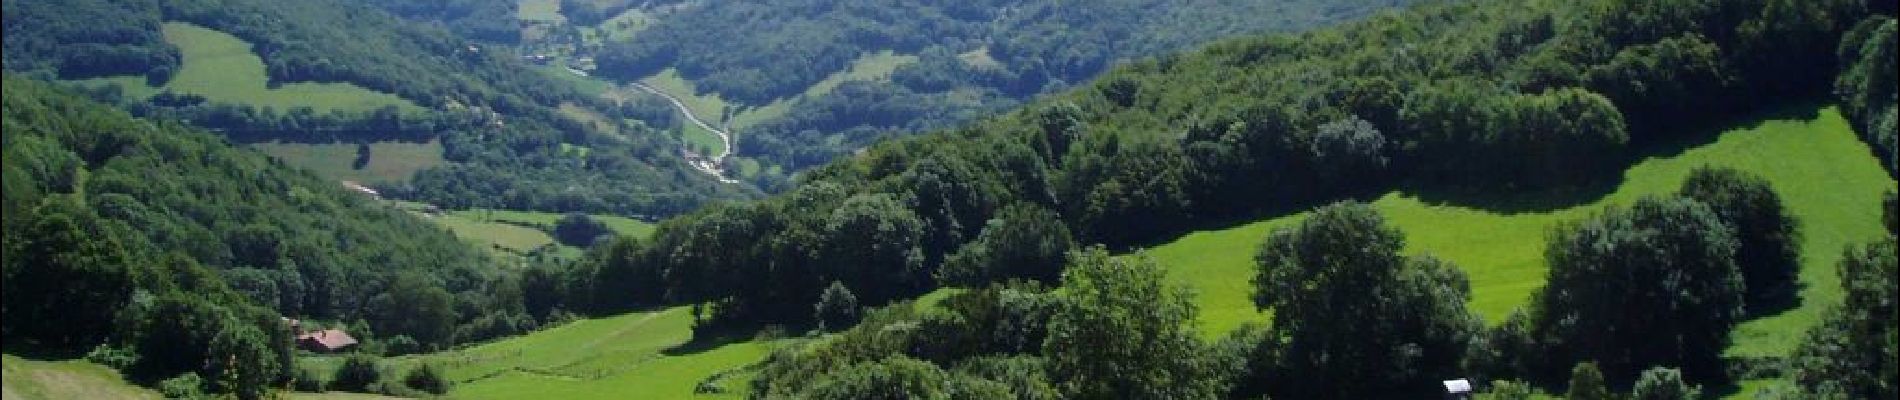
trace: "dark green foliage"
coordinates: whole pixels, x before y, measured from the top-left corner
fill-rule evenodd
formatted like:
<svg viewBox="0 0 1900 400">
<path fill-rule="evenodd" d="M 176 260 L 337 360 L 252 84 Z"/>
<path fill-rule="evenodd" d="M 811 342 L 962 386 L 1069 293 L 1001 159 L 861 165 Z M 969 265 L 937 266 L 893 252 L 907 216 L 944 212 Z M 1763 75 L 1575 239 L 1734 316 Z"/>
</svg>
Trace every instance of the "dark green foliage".
<svg viewBox="0 0 1900 400">
<path fill-rule="evenodd" d="M 872 305 L 881 304 L 900 297 L 918 293 L 931 281 L 921 246 L 924 238 L 924 224 L 912 211 L 890 195 L 860 195 L 846 199 L 826 220 L 821 262 L 834 268 L 835 278 L 849 287 L 858 288 L 861 303 Z"/>
<path fill-rule="evenodd" d="M 1661 367 L 1644 370 L 1636 382 L 1629 397 L 1630 400 L 1692 400 L 1701 398 L 1701 390 L 1699 386 L 1692 386 L 1684 382 L 1681 372 L 1677 369 Z"/>
<path fill-rule="evenodd" d="M 1469 83 L 1416 91 L 1399 117 L 1415 137 L 1420 164 L 1434 180 L 1449 184 L 1540 189 L 1567 187 L 1585 183 L 1612 167 L 1621 166 L 1621 160 L 1605 154 L 1617 154 L 1629 139 L 1622 113 L 1604 97 L 1583 89 L 1563 88 L 1532 95 L 1510 94 Z"/>
<path fill-rule="evenodd" d="M 1228 369 L 1188 327 L 1197 311 L 1188 293 L 1164 283 L 1162 270 L 1153 260 L 1140 256 L 1129 259 L 1111 257 L 1104 249 L 1097 247 L 1073 253 L 1069 268 L 1063 273 L 1063 289 L 1057 293 L 1057 309 L 1050 319 L 1042 353 L 1048 360 L 1051 381 L 1065 398 L 1096 399 L 1212 399 L 1226 394 Z"/>
<path fill-rule="evenodd" d="M 606 224 L 581 213 L 569 213 L 555 223 L 552 231 L 553 237 L 563 244 L 584 248 L 592 245 L 600 237 L 615 234 Z"/>
<path fill-rule="evenodd" d="M 1747 306 L 1752 310 L 1769 310 L 1793 301 L 1798 292 L 1797 282 L 1800 264 L 1799 239 L 1796 222 L 1783 206 L 1779 197 L 1764 178 L 1732 169 L 1719 169 L 1704 167 L 1693 171 L 1683 184 L 1679 195 L 1705 203 L 1735 234 L 1738 246 L 1735 255 L 1735 263 L 1740 269 L 1745 288 Z"/>
<path fill-rule="evenodd" d="M 243 304 L 251 302 L 299 318 L 356 319 L 379 311 L 378 325 L 418 320 L 393 308 L 372 311 L 369 302 L 385 293 L 389 281 L 401 273 L 433 276 L 426 284 L 436 291 L 486 299 L 495 287 L 485 284 L 493 270 L 484 255 L 431 223 L 368 200 L 329 181 L 289 169 L 259 154 L 236 149 L 215 137 L 173 124 L 142 121 L 37 83 L 9 77 L 5 99 L 6 168 L 28 178 L 8 183 L 30 187 L 26 193 L 63 206 L 42 209 L 22 201 L 9 203 L 6 216 L 19 219 L 7 226 L 7 284 L 33 282 L 33 287 L 5 291 L 6 296 L 31 296 L 36 288 L 58 288 L 64 285 L 113 285 L 62 296 L 88 305 L 64 307 L 65 318 L 109 318 L 136 289 L 148 292 L 165 304 L 195 302 L 166 296 L 171 291 L 193 293 L 252 322 Z M 107 276 L 86 278 L 30 277 L 61 265 L 57 258 L 41 261 L 36 257 L 97 253 L 114 247 L 121 255 L 86 262 L 95 271 L 109 267 Z M 155 379 L 202 366 L 202 357 L 187 357 L 153 371 Z M 115 330 L 74 320 L 71 324 L 9 324 L 5 327 L 62 326 L 87 330 L 97 339 Z M 7 318 L 32 316 L 34 311 L 21 305 L 58 303 L 7 298 Z M 29 227 L 63 225 L 85 230 L 83 236 L 27 233 Z M 442 305 L 447 317 L 433 313 L 420 320 L 445 321 L 451 328 L 465 318 L 450 305 Z M 63 237 L 85 239 L 40 250 L 13 252 Z M 226 295 L 228 278 L 249 300 Z M 134 266 L 108 260 L 118 258 L 160 261 Z M 269 334 L 282 322 L 248 323 Z M 424 336 L 433 345 L 447 344 L 449 334 Z M 219 333 L 213 322 L 201 322 L 195 331 Z M 69 177 L 83 173 L 87 178 L 82 189 Z M 209 315 L 216 311 L 177 311 L 189 315 Z M 139 336 L 122 332 L 124 340 L 137 341 Z M 406 332 L 386 325 L 377 330 Z"/>
<path fill-rule="evenodd" d="M 197 399 L 206 397 L 204 392 L 206 383 L 196 372 L 188 372 L 178 376 L 161 381 L 157 385 L 156 389 L 162 395 L 170 399 Z"/>
<path fill-rule="evenodd" d="M 998 383 L 950 374 L 930 363 L 899 356 L 875 362 L 857 364 L 823 376 L 795 398 L 844 400 L 849 399 L 875 400 L 882 399 L 966 399 L 1009 398 L 1009 391 Z"/>
<path fill-rule="evenodd" d="M 1645 368 L 1662 365 L 1680 365 L 1684 373 L 1698 380 L 1720 380 L 1726 372 L 1720 355 L 1729 342 L 1729 332 L 1741 318 L 1745 287 L 1734 259 L 1738 242 L 1734 234 L 1709 207 L 1692 199 L 1645 197 L 1626 209 L 1613 208 L 1598 216 L 1556 228 L 1545 252 L 1550 268 L 1545 288 L 1537 296 L 1536 328 L 1549 348 L 1544 356 L 1556 365 L 1593 360 L 1613 382 L 1626 382 Z"/>
<path fill-rule="evenodd" d="M 127 304 L 133 285 L 131 260 L 117 238 L 123 234 L 80 206 L 72 196 L 53 196 L 33 210 L 9 210 L 5 212 L 29 212 L 37 218 L 24 231 L 8 232 L 9 261 L 0 285 L 0 296 L 4 296 L 5 339 L 10 343 L 24 342 L 57 352 L 83 352 L 102 342 L 111 330 L 114 313 Z"/>
<path fill-rule="evenodd" d="M 1900 139 L 1896 139 L 1896 119 L 1900 119 L 1896 106 L 1896 86 L 1900 86 L 1900 79 L 1895 78 L 1900 65 L 1896 65 L 1896 59 L 1900 57 L 1900 34 L 1896 34 L 1896 21 L 1888 15 L 1872 17 L 1861 21 L 1841 39 L 1838 57 L 1843 69 L 1834 82 L 1834 91 L 1841 103 L 1843 112 L 1892 174 L 1900 175 L 1900 159 Z"/>
<path fill-rule="evenodd" d="M 145 103 L 123 98 L 122 90 L 101 89 L 97 96 L 125 106 L 139 116 L 180 119 L 225 133 L 242 142 L 282 140 L 323 143 L 399 140 L 414 142 L 440 140 L 451 163 L 414 177 L 409 184 L 382 188 L 385 195 L 457 209 L 473 207 L 616 213 L 626 215 L 670 215 L 692 209 L 709 200 L 749 198 L 757 192 L 739 185 L 725 185 L 692 170 L 677 154 L 678 141 L 647 129 L 612 122 L 615 136 L 559 113 L 556 106 L 569 104 L 616 117 L 621 107 L 609 101 L 580 93 L 573 85 L 533 69 L 507 48 L 473 40 L 514 41 L 520 29 L 513 17 L 513 1 L 463 0 L 452 2 L 418 2 L 406 0 L 321 0 L 303 3 L 259 0 L 145 0 L 129 2 L 17 0 L 6 6 L 6 70 L 46 77 L 82 77 L 139 73 L 160 84 L 179 68 L 177 50 L 162 41 L 160 21 L 192 23 L 233 35 L 251 43 L 265 64 L 271 86 L 295 82 L 345 82 L 397 95 L 428 109 L 402 113 L 393 108 L 360 112 L 319 113 L 309 108 L 274 109 L 243 104 L 212 103 L 190 96 L 162 94 Z M 563 144 L 590 148 L 585 157 L 571 154 Z M 392 14 L 446 24 L 408 22 Z"/>
<path fill-rule="evenodd" d="M 855 295 L 841 283 L 835 281 L 823 291 L 818 302 L 814 306 L 815 318 L 821 330 L 839 330 L 854 325 L 860 316 L 861 309 Z"/>
<path fill-rule="evenodd" d="M 1575 365 L 1571 372 L 1570 377 L 1566 386 L 1567 390 L 1564 397 L 1567 400 L 1614 400 L 1615 398 L 1608 388 L 1602 372 L 1593 362 L 1584 362 Z"/>
<path fill-rule="evenodd" d="M 254 325 L 239 324 L 221 329 L 212 339 L 207 356 L 206 376 L 214 376 L 212 387 L 218 392 L 232 394 L 241 399 L 251 400 L 268 398 L 275 392 L 277 384 L 290 378 L 286 373 L 291 366 L 285 364 L 289 359 L 273 352 L 284 351 L 290 342 L 288 335 L 266 333 Z M 277 331 L 285 331 L 282 326 L 270 328 Z"/>
<path fill-rule="evenodd" d="M 1534 390 L 1530 384 L 1522 381 L 1493 381 L 1490 386 L 1490 389 L 1477 398 L 1491 400 L 1530 400 L 1533 398 Z"/>
<path fill-rule="evenodd" d="M 328 390 L 364 393 L 370 393 L 374 387 L 381 379 L 381 371 L 376 358 L 365 355 L 353 355 L 346 358 L 336 371 L 329 383 Z"/>
<path fill-rule="evenodd" d="M 1831 396 L 1841 398 L 1889 398 L 1900 394 L 1900 352 L 1896 316 L 1900 303 L 1900 256 L 1895 255 L 1900 247 L 1893 237 L 1861 248 L 1850 248 L 1837 267 L 1845 294 L 1842 304 L 1828 313 L 1821 323 L 1810 330 L 1806 338 L 1791 357 L 1792 376 L 1800 389 L 1809 396 Z M 1886 211 L 1890 216 L 1897 212 L 1890 208 Z"/>
<path fill-rule="evenodd" d="M 63 78 L 82 78 L 113 75 L 147 75 L 150 82 L 165 83 L 180 64 L 178 49 L 164 42 L 159 30 L 158 0 L 119 1 L 108 0 L 52 1 L 10 0 L 5 2 L 4 24 L 5 28 L 4 69 L 11 71 L 51 71 Z M 40 16 L 58 16 L 58 18 L 37 18 Z"/>
<path fill-rule="evenodd" d="M 955 370 L 958 373 L 999 383 L 1008 387 L 1011 398 L 1023 400 L 1054 400 L 1060 398 L 1059 392 L 1048 381 L 1046 364 L 1043 359 L 1031 356 L 1015 356 L 1009 357 L 985 356 L 970 359 L 961 363 Z"/>
<path fill-rule="evenodd" d="M 403 379 L 404 385 L 412 389 L 435 395 L 446 394 L 452 385 L 433 364 L 423 363 L 408 372 Z"/>
<path fill-rule="evenodd" d="M 302 392 L 315 393 L 322 393 L 326 390 L 327 382 L 318 372 L 310 368 L 297 368 L 292 378 L 291 389 Z"/>
<path fill-rule="evenodd" d="M 1264 343 L 1276 361 L 1254 372 L 1276 383 L 1265 388 L 1273 397 L 1336 398 L 1388 397 L 1434 390 L 1440 379 L 1459 374 L 1458 363 L 1482 322 L 1463 308 L 1470 295 L 1468 281 L 1454 266 L 1429 258 L 1402 257 L 1403 237 L 1376 212 L 1364 204 L 1349 202 L 1322 207 L 1296 227 L 1277 229 L 1263 243 L 1256 257 L 1260 272 L 1255 278 L 1254 304 L 1273 311 L 1273 330 Z"/>
<path fill-rule="evenodd" d="M 1033 283 L 1018 284 L 1010 283 L 961 292 L 945 298 L 938 304 L 949 312 L 924 314 L 918 322 L 918 331 L 929 333 L 912 337 L 907 352 L 917 358 L 949 365 L 968 358 L 994 354 L 1011 355 L 1036 354 L 1045 340 L 1051 315 L 1057 310 L 1057 301 L 1040 285 Z M 1032 389 L 1019 381 L 1025 377 L 1014 377 L 1007 381 L 1022 390 Z"/>
<path fill-rule="evenodd" d="M 1059 214 L 1032 203 L 1016 203 L 1001 210 L 994 219 L 989 220 L 977 238 L 950 255 L 939 272 L 938 281 L 948 285 L 979 286 L 986 283 L 1014 279 L 1023 279 L 1049 283 L 1057 283 L 1069 252 L 1077 246 Z"/>
<path fill-rule="evenodd" d="M 415 274 L 404 274 L 396 277 L 384 292 L 369 301 L 370 314 L 377 323 L 376 332 L 393 337 L 404 336 L 432 347 L 442 343 L 448 343 L 454 330 L 457 316 L 453 295 L 432 282 L 432 278 Z M 420 349 L 392 349 L 397 352 L 408 352 Z"/>
<path fill-rule="evenodd" d="M 517 2 L 507 0 L 352 0 L 370 4 L 398 16 L 414 20 L 443 22 L 449 30 L 472 39 L 509 43 L 520 41 L 519 22 L 515 19 Z"/>
</svg>

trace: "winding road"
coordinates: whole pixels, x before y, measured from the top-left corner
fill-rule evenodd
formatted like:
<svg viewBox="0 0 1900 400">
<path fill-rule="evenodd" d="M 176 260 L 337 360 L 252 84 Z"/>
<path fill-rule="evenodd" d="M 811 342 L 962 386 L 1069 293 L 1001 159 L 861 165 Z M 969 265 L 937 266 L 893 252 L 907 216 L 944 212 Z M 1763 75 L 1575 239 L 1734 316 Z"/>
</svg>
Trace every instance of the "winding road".
<svg viewBox="0 0 1900 400">
<path fill-rule="evenodd" d="M 652 87 L 642 82 L 635 81 L 631 85 L 643 91 L 660 96 L 668 101 L 693 124 L 716 135 L 722 140 L 723 146 L 719 149 L 718 153 L 703 160 L 688 160 L 691 165 L 705 173 L 712 175 L 723 183 L 738 183 L 738 180 L 727 177 L 721 166 L 726 158 L 730 156 L 732 147 L 732 137 L 727 131 L 716 128 L 700 118 L 677 97 Z"/>
</svg>

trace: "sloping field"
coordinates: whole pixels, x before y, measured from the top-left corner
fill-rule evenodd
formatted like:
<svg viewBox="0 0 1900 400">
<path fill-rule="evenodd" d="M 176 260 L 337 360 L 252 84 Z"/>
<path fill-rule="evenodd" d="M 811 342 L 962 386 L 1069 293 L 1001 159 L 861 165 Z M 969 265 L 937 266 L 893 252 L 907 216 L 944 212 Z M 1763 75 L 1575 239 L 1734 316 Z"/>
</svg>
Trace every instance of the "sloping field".
<svg viewBox="0 0 1900 400">
<path fill-rule="evenodd" d="M 358 154 L 358 145 L 350 143 L 311 144 L 278 142 L 256 143 L 250 146 L 294 166 L 309 169 L 326 178 L 370 184 L 375 183 L 399 183 L 408 181 L 415 173 L 428 168 L 447 164 L 441 143 L 433 140 L 425 143 L 391 142 L 369 143 L 370 155 L 368 162 L 358 169 L 354 164 Z"/>
<path fill-rule="evenodd" d="M 1613 193 L 1580 204 L 1536 211 L 1508 212 L 1427 201 L 1414 194 L 1394 192 L 1371 203 L 1406 234 L 1408 253 L 1429 254 L 1457 263 L 1469 274 L 1474 294 L 1470 307 L 1494 323 L 1528 302 L 1531 292 L 1543 284 L 1546 266 L 1542 257 L 1548 230 L 1559 222 L 1584 218 L 1612 204 L 1628 204 L 1642 196 L 1673 193 L 1692 169 L 1704 165 L 1734 167 L 1766 177 L 1801 224 L 1803 301 L 1796 309 L 1746 322 L 1736 330 L 1732 356 L 1768 356 L 1786 354 L 1828 305 L 1838 303 L 1840 295 L 1834 266 L 1846 245 L 1875 241 L 1884 234 L 1879 221 L 1881 192 L 1895 188 L 1896 182 L 1884 174 L 1864 143 L 1857 140 L 1835 108 L 1805 108 L 1741 125 L 1721 134 L 1711 142 L 1646 158 L 1627 170 Z M 1198 290 L 1203 335 L 1214 338 L 1247 321 L 1265 321 L 1264 314 L 1256 312 L 1249 298 L 1255 249 L 1271 229 L 1297 222 L 1304 215 L 1293 215 L 1254 222 L 1224 229 L 1195 232 L 1149 251 L 1172 270 L 1171 279 Z M 1525 203 L 1516 199 L 1498 199 L 1505 203 Z"/>
<path fill-rule="evenodd" d="M 214 102 L 242 103 L 262 107 L 267 106 L 282 110 L 302 106 L 312 107 L 320 112 L 332 110 L 367 111 L 393 105 L 405 111 L 421 110 L 413 103 L 394 95 L 370 90 L 349 83 L 287 83 L 275 88 L 269 87 L 265 64 L 253 50 L 251 44 L 229 34 L 189 23 L 167 22 L 162 29 L 166 41 L 178 47 L 182 57 L 180 71 L 163 87 L 148 87 L 142 77 L 116 77 L 85 80 L 79 83 L 87 85 L 108 83 L 121 85 L 129 97 L 142 98 L 165 90 L 201 95 Z"/>
<path fill-rule="evenodd" d="M 583 320 L 527 335 L 466 349 L 403 359 L 402 363 L 430 362 L 444 367 L 448 377 L 457 383 L 449 395 L 461 399 L 509 399 L 532 398 L 584 399 L 741 398 L 751 377 L 742 367 L 761 361 L 775 342 L 754 340 L 729 343 L 690 343 L 692 318 L 688 307 L 675 307 L 661 310 L 628 314 L 607 318 Z M 721 372 L 730 372 L 711 382 L 725 390 L 724 394 L 695 394 L 696 386 Z"/>
<path fill-rule="evenodd" d="M 6 354 L 0 361 L 0 369 L 5 370 L 0 375 L 0 399 L 11 400 L 95 399 L 100 400 L 143 399 L 160 399 L 159 395 L 153 391 L 127 383 L 118 372 L 104 366 L 80 360 L 58 361 L 44 361 L 30 360 Z"/>
</svg>

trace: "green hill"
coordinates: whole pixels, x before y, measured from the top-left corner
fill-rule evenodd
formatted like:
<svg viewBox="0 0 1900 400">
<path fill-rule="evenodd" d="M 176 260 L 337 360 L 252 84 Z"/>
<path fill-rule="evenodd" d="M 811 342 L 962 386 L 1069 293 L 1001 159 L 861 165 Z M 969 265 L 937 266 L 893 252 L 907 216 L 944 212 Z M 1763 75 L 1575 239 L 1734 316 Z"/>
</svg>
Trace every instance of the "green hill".
<svg viewBox="0 0 1900 400">
<path fill-rule="evenodd" d="M 162 87 L 149 87 L 141 77 L 96 78 L 95 82 L 117 83 L 139 100 L 162 91 L 201 95 L 212 101 L 248 104 L 285 110 L 297 107 L 311 107 L 322 112 L 337 110 L 364 112 L 388 106 L 396 107 L 405 112 L 414 112 L 422 110 L 413 103 L 390 94 L 371 91 L 346 83 L 321 83 L 299 82 L 270 87 L 264 62 L 252 51 L 252 44 L 222 32 L 187 23 L 170 22 L 164 25 L 163 30 L 166 41 L 180 49 L 180 69 L 174 77 Z"/>
<path fill-rule="evenodd" d="M 1839 283 L 1834 267 L 1847 245 L 1875 241 L 1884 235 L 1878 221 L 1864 216 L 1879 214 L 1882 193 L 1896 185 L 1834 108 L 1801 107 L 1753 121 L 1711 137 L 1713 141 L 1678 151 L 1660 151 L 1626 170 L 1613 192 L 1590 198 L 1582 204 L 1557 203 L 1545 211 L 1506 212 L 1424 200 L 1414 193 L 1391 192 L 1370 203 L 1406 234 L 1409 253 L 1433 255 L 1460 265 L 1471 278 L 1473 297 L 1470 308 L 1494 323 L 1531 300 L 1530 291 L 1542 286 L 1545 270 L 1543 254 L 1550 229 L 1560 222 L 1576 220 L 1614 204 L 1626 205 L 1640 196 L 1673 193 L 1692 169 L 1702 166 L 1732 167 L 1768 177 L 1802 227 L 1802 307 L 1746 323 L 1737 330 L 1731 353 L 1738 356 L 1784 356 L 1829 305 L 1840 301 Z M 1249 279 L 1255 272 L 1254 252 L 1270 230 L 1299 222 L 1301 214 L 1249 222 L 1232 228 L 1193 232 L 1147 250 L 1170 269 L 1174 281 L 1196 289 L 1202 312 L 1200 322 L 1203 334 L 1216 338 L 1242 323 L 1265 321 L 1251 303 Z"/>
</svg>

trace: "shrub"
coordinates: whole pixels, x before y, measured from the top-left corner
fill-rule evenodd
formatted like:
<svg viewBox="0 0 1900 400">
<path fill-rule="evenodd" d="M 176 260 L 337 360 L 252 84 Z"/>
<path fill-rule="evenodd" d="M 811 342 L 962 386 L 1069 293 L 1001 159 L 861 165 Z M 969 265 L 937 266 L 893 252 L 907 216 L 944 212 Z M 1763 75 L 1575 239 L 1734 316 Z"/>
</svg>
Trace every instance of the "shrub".
<svg viewBox="0 0 1900 400">
<path fill-rule="evenodd" d="M 197 373 L 188 372 L 175 377 L 159 382 L 157 389 L 164 397 L 174 399 L 192 399 L 205 397 L 204 388 L 205 382 Z"/>
<path fill-rule="evenodd" d="M 403 381 L 405 385 L 411 388 L 432 394 L 440 395 L 446 393 L 452 384 L 431 364 L 424 363 L 408 372 Z"/>
<path fill-rule="evenodd" d="M 365 355 L 353 355 L 345 360 L 335 373 L 328 386 L 330 390 L 364 393 L 368 393 L 374 384 L 381 380 L 381 372 L 378 368 L 378 359 Z"/>
</svg>

